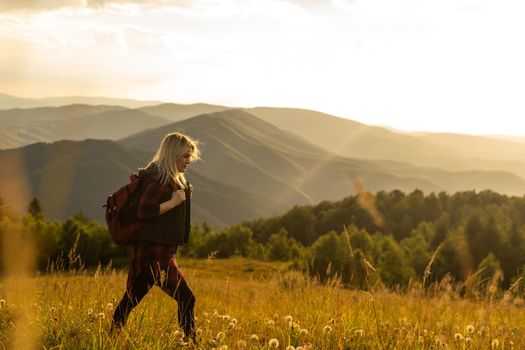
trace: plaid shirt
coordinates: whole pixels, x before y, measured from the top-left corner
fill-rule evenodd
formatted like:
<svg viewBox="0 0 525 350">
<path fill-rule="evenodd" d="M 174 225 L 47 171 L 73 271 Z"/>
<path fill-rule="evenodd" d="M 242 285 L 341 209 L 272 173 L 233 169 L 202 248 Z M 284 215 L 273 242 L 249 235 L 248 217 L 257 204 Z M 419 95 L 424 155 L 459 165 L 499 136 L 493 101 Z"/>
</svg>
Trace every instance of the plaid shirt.
<svg viewBox="0 0 525 350">
<path fill-rule="evenodd" d="M 137 217 L 140 221 L 158 217 L 160 212 L 160 204 L 170 199 L 174 190 L 181 188 L 172 180 L 167 184 L 161 184 L 158 180 L 153 180 L 147 181 L 142 195 L 140 199 L 137 211 Z"/>
</svg>

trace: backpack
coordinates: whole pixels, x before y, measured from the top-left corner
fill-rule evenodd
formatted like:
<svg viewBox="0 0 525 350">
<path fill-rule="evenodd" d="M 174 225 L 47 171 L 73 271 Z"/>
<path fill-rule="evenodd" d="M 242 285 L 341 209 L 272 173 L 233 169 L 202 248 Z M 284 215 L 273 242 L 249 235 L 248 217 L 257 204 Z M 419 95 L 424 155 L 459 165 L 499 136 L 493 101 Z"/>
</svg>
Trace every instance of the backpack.
<svg viewBox="0 0 525 350">
<path fill-rule="evenodd" d="M 131 174 L 129 183 L 121 187 L 115 192 L 108 197 L 105 207 L 105 217 L 108 227 L 109 233 L 114 243 L 120 245 L 133 245 L 139 231 L 144 227 L 144 223 L 138 221 L 137 216 L 137 211 L 139 203 L 144 187 L 145 177 L 140 177 L 136 174 Z"/>
</svg>

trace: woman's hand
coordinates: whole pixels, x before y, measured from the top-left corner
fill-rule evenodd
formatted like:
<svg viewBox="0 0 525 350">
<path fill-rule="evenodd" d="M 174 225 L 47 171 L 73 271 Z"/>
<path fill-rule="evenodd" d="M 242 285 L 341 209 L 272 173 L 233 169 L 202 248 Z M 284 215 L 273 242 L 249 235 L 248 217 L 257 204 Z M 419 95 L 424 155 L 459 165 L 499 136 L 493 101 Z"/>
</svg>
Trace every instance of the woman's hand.
<svg viewBox="0 0 525 350">
<path fill-rule="evenodd" d="M 175 207 L 179 205 L 186 200 L 185 190 L 174 190 L 172 194 L 171 201 L 173 205 L 173 207 Z"/>
<path fill-rule="evenodd" d="M 165 202 L 161 203 L 159 207 L 159 215 L 161 215 L 174 208 L 179 205 L 186 200 L 186 198 L 184 190 L 176 190 L 172 192 L 172 194 L 171 198 Z"/>
</svg>

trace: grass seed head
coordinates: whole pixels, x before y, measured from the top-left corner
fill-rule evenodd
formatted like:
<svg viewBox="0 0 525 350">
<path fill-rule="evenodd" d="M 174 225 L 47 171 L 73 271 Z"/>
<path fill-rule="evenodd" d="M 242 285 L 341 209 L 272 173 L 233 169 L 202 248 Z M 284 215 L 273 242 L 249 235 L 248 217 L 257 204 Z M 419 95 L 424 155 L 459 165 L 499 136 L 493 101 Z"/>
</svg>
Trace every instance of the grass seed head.
<svg viewBox="0 0 525 350">
<path fill-rule="evenodd" d="M 278 348 L 279 346 L 279 341 L 277 339 L 273 338 L 271 339 L 270 339 L 268 344 L 270 348 Z"/>
</svg>

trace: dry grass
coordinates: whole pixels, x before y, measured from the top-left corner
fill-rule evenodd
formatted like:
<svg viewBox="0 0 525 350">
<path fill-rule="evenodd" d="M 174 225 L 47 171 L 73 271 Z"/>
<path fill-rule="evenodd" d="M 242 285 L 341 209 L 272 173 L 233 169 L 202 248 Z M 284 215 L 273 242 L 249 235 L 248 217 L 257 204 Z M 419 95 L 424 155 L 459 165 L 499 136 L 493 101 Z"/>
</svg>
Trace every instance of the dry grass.
<svg viewBox="0 0 525 350">
<path fill-rule="evenodd" d="M 207 261 L 181 260 L 180 264 L 197 298 L 196 316 L 199 335 L 199 347 L 205 349 L 268 349 L 278 341 L 280 349 L 293 348 L 338 349 L 435 349 L 444 347 L 455 349 L 525 349 L 525 314 L 523 299 L 508 294 L 502 298 L 460 299 L 447 282 L 430 290 L 424 290 L 417 284 L 402 293 L 395 293 L 379 287 L 372 292 L 353 291 L 341 288 L 337 280 L 324 287 L 296 272 L 285 272 L 285 265 L 231 259 Z M 104 269 L 94 272 L 58 273 L 32 278 L 34 297 L 30 305 L 10 300 L 11 296 L 21 292 L 26 285 L 4 277 L 0 285 L 0 348 L 11 348 L 18 330 L 15 315 L 21 312 L 29 316 L 31 330 L 38 340 L 37 349 L 159 349 L 194 348 L 183 341 L 176 320 L 176 303 L 155 287 L 135 310 L 123 332 L 117 335 L 108 335 L 113 308 L 122 295 L 125 282 L 125 273 Z"/>
</svg>

